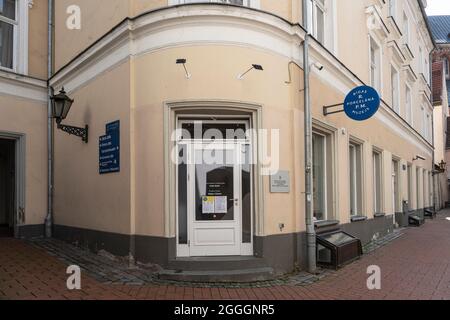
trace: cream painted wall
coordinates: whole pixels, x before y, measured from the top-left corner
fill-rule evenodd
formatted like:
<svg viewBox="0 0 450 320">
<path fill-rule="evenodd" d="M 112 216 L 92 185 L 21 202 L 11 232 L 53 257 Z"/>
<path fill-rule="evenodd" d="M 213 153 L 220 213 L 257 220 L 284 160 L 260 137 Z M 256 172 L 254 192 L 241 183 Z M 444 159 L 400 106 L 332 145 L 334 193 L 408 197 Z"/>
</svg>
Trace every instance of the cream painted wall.
<svg viewBox="0 0 450 320">
<path fill-rule="evenodd" d="M 136 230 L 138 234 L 163 235 L 163 199 L 163 188 L 154 188 L 155 185 L 162 185 L 164 177 L 163 166 L 163 103 L 169 101 L 198 100 L 225 100 L 249 102 L 263 105 L 263 128 L 268 129 L 280 129 L 281 143 L 281 167 L 291 172 L 292 186 L 300 186 L 296 177 L 300 175 L 299 168 L 292 156 L 292 148 L 300 142 L 292 135 L 293 128 L 299 126 L 300 114 L 299 105 L 293 105 L 299 98 L 295 97 L 299 84 L 288 86 L 283 82 L 288 80 L 287 59 L 246 48 L 223 46 L 197 46 L 163 50 L 154 53 L 141 56 L 135 60 L 135 83 L 136 161 Z M 268 234 L 279 233 L 278 223 L 286 223 L 286 232 L 291 232 L 301 225 L 302 218 L 296 214 L 296 201 L 301 201 L 301 190 L 294 188 L 290 194 L 268 194 L 269 179 L 265 178 L 264 183 L 266 191 L 265 198 L 265 225 Z M 265 66 L 265 72 L 251 72 L 241 82 L 236 76 L 247 69 L 250 64 L 256 62 Z M 192 80 L 186 80 L 183 69 L 175 65 L 175 59 L 182 56 L 189 60 L 189 70 L 192 74 Z M 211 83 L 221 84 L 211 87 Z M 300 167 L 303 160 L 299 159 Z"/>
<path fill-rule="evenodd" d="M 47 79 L 47 51 L 48 27 L 47 12 L 48 8 L 46 0 L 35 0 L 31 9 L 29 9 L 29 61 L 29 68 L 28 72 L 30 76 L 42 79 Z"/>
<path fill-rule="evenodd" d="M 130 9 L 130 4 L 129 0 L 57 0 L 55 3 L 55 67 L 57 71 L 74 57 L 105 34 L 129 15 Z M 81 10 L 81 30 L 69 30 L 66 26 L 66 20 L 69 15 L 65 12 L 70 5 L 78 5 Z"/>
<path fill-rule="evenodd" d="M 88 47 L 127 17 L 134 17 L 145 12 L 167 6 L 167 0 L 57 0 L 55 6 L 55 66 L 57 71 L 78 54 Z M 261 10 L 267 11 L 280 16 L 285 19 L 292 22 L 297 23 L 301 20 L 301 0 L 261 0 Z M 77 5 L 81 8 L 82 22 L 81 30 L 70 30 L 66 28 L 66 20 L 68 16 L 66 10 L 69 5 Z"/>
<path fill-rule="evenodd" d="M 55 224 L 126 234 L 130 234 L 130 102 L 130 64 L 126 62 L 109 72 L 99 77 L 76 92 L 68 92 L 75 101 L 68 117 L 64 123 L 79 126 L 89 125 L 89 144 L 83 143 L 80 138 L 70 136 L 59 130 L 55 130 L 55 187 L 54 212 Z M 103 175 L 99 175 L 99 137 L 105 135 L 105 125 L 116 120 L 121 120 L 121 172 Z"/>
<path fill-rule="evenodd" d="M 0 135 L 3 133 L 25 134 L 25 220 L 24 224 L 30 225 L 39 224 L 43 224 L 47 211 L 47 142 L 46 138 L 47 110 L 47 104 L 0 94 Z"/>
<path fill-rule="evenodd" d="M 56 184 L 55 215 L 56 223 L 86 228 L 123 233 L 130 232 L 130 220 L 135 221 L 135 233 L 145 235 L 164 236 L 164 179 L 163 110 L 164 102 L 192 100 L 226 100 L 256 103 L 263 105 L 263 128 L 268 129 L 281 129 L 281 169 L 291 171 L 292 187 L 291 194 L 269 194 L 269 178 L 264 179 L 265 197 L 265 234 L 279 234 L 278 223 L 286 223 L 285 233 L 304 230 L 303 203 L 304 182 L 303 177 L 302 130 L 303 120 L 300 72 L 298 68 L 291 66 L 294 82 L 290 85 L 284 84 L 288 77 L 287 60 L 278 56 L 245 48 L 210 45 L 167 49 L 139 56 L 133 60 L 130 67 L 128 63 L 95 79 L 85 87 L 71 94 L 76 101 L 68 121 L 72 124 L 88 123 L 91 127 L 91 139 L 88 145 L 82 144 L 80 140 L 57 131 L 56 146 Z M 336 190 L 348 190 L 348 140 L 350 135 L 362 140 L 365 144 L 364 170 L 367 184 L 364 191 L 365 213 L 369 218 L 373 217 L 371 153 L 373 146 L 383 150 L 384 206 L 386 214 L 393 214 L 391 182 L 391 153 L 407 162 L 420 152 L 418 148 L 399 136 L 388 126 L 375 119 L 362 123 L 356 123 L 341 115 L 323 117 L 321 106 L 343 100 L 343 96 L 332 89 L 314 76 L 311 83 L 314 118 L 336 129 L 337 138 L 336 163 Z M 98 137 L 104 133 L 104 124 L 120 118 L 122 122 L 122 172 L 117 175 L 98 176 Z M 335 192 L 336 206 L 335 215 L 343 224 L 350 221 L 348 192 Z M 255 61 L 266 67 L 264 72 L 251 72 L 240 82 L 236 76 Z M 183 69 L 173 62 L 182 56 L 188 59 L 192 79 L 186 80 Z M 430 169 L 429 161 L 414 163 Z M 406 174 L 402 174 L 401 185 L 405 185 Z"/>
<path fill-rule="evenodd" d="M 130 17 L 136 16 L 150 10 L 153 10 L 159 8 L 166 7 L 168 2 L 167 0 L 131 0 L 130 11 Z"/>
<path fill-rule="evenodd" d="M 56 68 L 58 69 L 120 22 L 127 17 L 133 17 L 147 11 L 167 6 L 167 0 L 77 0 L 73 1 L 65 0 L 56 1 Z M 367 19 L 366 8 L 371 5 L 378 5 L 384 21 L 392 30 L 391 24 L 387 22 L 388 11 L 387 4 L 380 6 L 380 0 L 366 0 L 362 1 L 346 0 L 333 1 L 337 4 L 335 12 L 327 12 L 329 20 L 336 17 L 336 31 L 333 23 L 326 33 L 336 33 L 337 44 L 335 53 L 343 63 L 365 82 L 369 84 L 369 31 L 367 27 Z M 427 45 L 417 26 L 422 18 L 417 6 L 407 4 L 412 1 L 406 0 L 398 3 L 397 23 L 402 30 L 403 28 L 401 17 L 404 11 L 410 16 L 410 28 L 411 40 L 409 44 L 416 58 L 411 63 L 414 71 L 419 77 L 418 62 L 418 49 L 420 43 L 426 56 Z M 261 9 L 295 23 L 301 22 L 301 0 L 282 0 L 278 1 L 266 0 L 261 0 Z M 381 40 L 381 44 L 383 52 L 382 67 L 382 77 L 383 89 L 381 93 L 383 99 L 391 106 L 392 100 L 390 85 L 392 50 L 386 46 L 387 41 L 396 40 L 400 48 L 404 42 L 404 38 L 396 38 L 393 31 L 388 38 Z M 427 105 L 419 95 L 420 91 L 427 90 L 419 79 L 411 84 L 413 107 L 413 126 L 417 131 L 423 132 L 421 107 Z M 80 5 L 82 12 L 82 29 L 78 31 L 70 31 L 65 27 L 66 7 L 72 4 Z M 405 90 L 406 74 L 402 69 L 403 64 L 398 65 L 400 76 L 400 115 L 406 118 L 405 101 Z M 431 105 L 427 112 L 432 113 Z M 327 49 L 334 51 L 333 47 Z M 355 51 L 361 54 L 355 55 Z"/>
<path fill-rule="evenodd" d="M 288 86 L 288 59 L 268 52 L 240 46 L 195 44 L 157 50 L 134 57 L 132 61 L 106 72 L 71 94 L 76 101 L 68 121 L 72 124 L 88 123 L 91 127 L 91 142 L 86 146 L 78 139 L 57 132 L 56 176 L 56 223 L 106 231 L 158 236 L 165 236 L 164 177 L 163 103 L 170 101 L 219 100 L 248 102 L 262 105 L 263 129 L 281 129 L 281 169 L 291 171 L 292 190 L 290 194 L 269 194 L 269 178 L 264 179 L 265 194 L 264 235 L 279 234 L 279 222 L 286 225 L 284 233 L 304 230 L 303 121 L 301 72 L 296 66 L 290 66 L 293 77 L 293 83 Z M 324 117 L 322 106 L 342 102 L 344 97 L 314 72 L 311 87 L 313 113 L 316 121 L 334 129 L 336 141 L 334 215 L 342 223 L 350 222 L 348 192 L 340 192 L 349 189 L 348 141 L 350 136 L 360 139 L 365 144 L 364 173 L 367 182 L 364 192 L 364 214 L 371 218 L 373 214 L 371 152 L 373 146 L 383 151 L 384 209 L 387 214 L 393 213 L 391 178 L 392 154 L 405 163 L 411 163 L 415 156 L 431 149 L 410 133 L 407 140 L 399 132 L 396 116 L 384 110 L 379 112 L 392 123 L 383 122 L 379 116 L 363 123 L 352 122 L 342 114 Z M 98 137 L 104 133 L 104 124 L 118 118 L 122 120 L 122 141 L 126 141 L 122 147 L 123 167 L 119 175 L 98 176 Z M 360 54 L 354 59 L 356 71 L 367 76 L 368 55 Z M 252 71 L 240 82 L 236 76 L 247 69 L 253 62 L 264 65 L 265 72 Z M 415 165 L 431 171 L 431 157 L 424 161 L 415 161 L 413 169 L 413 197 L 415 197 Z M 180 57 L 187 58 L 191 79 L 187 80 L 181 67 L 174 63 Z M 356 47 L 362 52 L 368 52 L 368 38 L 364 31 L 355 35 L 356 39 L 365 39 L 366 46 Z M 402 200 L 407 198 L 406 173 L 401 171 Z M 62 57 L 69 57 L 71 53 L 70 45 L 67 49 L 59 49 Z M 114 10 L 117 20 L 124 8 L 120 6 Z M 96 31 L 107 28 L 103 23 Z"/>
</svg>

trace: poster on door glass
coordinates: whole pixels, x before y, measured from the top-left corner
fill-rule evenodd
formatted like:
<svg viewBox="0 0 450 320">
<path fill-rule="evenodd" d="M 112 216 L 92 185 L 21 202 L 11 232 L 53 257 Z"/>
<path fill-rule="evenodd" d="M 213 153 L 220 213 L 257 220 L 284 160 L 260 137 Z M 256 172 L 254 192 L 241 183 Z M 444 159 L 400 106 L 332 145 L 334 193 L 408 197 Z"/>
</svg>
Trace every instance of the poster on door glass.
<svg viewBox="0 0 450 320">
<path fill-rule="evenodd" d="M 215 213 L 218 214 L 225 214 L 228 212 L 227 197 L 228 196 L 216 196 L 215 199 Z"/>
<path fill-rule="evenodd" d="M 214 214 L 215 212 L 215 197 L 209 196 L 204 196 L 202 200 L 202 213 L 205 214 Z"/>
</svg>

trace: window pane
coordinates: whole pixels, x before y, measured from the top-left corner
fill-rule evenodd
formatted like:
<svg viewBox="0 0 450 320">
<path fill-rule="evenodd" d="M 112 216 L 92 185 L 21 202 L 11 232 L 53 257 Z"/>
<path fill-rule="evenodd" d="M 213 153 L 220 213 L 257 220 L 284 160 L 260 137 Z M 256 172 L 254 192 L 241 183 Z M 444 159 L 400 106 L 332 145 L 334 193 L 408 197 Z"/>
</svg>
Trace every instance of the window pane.
<svg viewBox="0 0 450 320">
<path fill-rule="evenodd" d="M 420 209 L 419 197 L 420 191 L 419 185 L 420 173 L 419 169 L 417 169 L 416 172 L 416 210 Z"/>
<path fill-rule="evenodd" d="M 374 153 L 373 155 L 374 177 L 373 176 L 374 182 L 374 209 L 375 213 L 382 213 L 381 210 L 381 191 L 382 193 L 381 186 L 381 155 L 378 153 Z"/>
<path fill-rule="evenodd" d="M 412 119 L 412 111 L 411 96 L 411 92 L 409 88 L 410 87 L 406 87 L 406 108 L 407 116 L 407 120 L 411 125 Z"/>
<path fill-rule="evenodd" d="M 317 8 L 317 32 L 316 36 L 318 41 L 323 44 L 324 42 L 324 22 L 325 24 L 324 17 L 324 12 L 319 8 Z"/>
<path fill-rule="evenodd" d="M 221 221 L 225 220 L 230 221 L 234 220 L 235 215 L 234 208 L 234 176 L 233 155 L 233 151 L 218 149 L 199 151 L 195 153 L 196 160 L 195 173 L 195 186 L 196 200 L 195 215 L 196 221 Z M 207 164 L 211 159 L 215 159 L 216 164 Z M 220 199 L 220 206 L 217 206 L 219 202 Z"/>
<path fill-rule="evenodd" d="M 0 21 L 0 66 L 7 68 L 13 68 L 13 42 L 14 44 L 13 38 L 14 34 L 13 29 L 14 29 L 13 25 Z"/>
<path fill-rule="evenodd" d="M 216 2 L 218 2 L 231 4 L 238 5 L 244 5 L 244 0 L 220 0 Z M 212 2 L 214 1 L 202 0 L 184 0 L 184 3 L 197 3 L 208 2 Z"/>
<path fill-rule="evenodd" d="M 390 16 L 395 17 L 396 9 L 396 0 L 390 0 L 389 3 L 389 14 Z"/>
<path fill-rule="evenodd" d="M 318 220 L 326 220 L 325 209 L 325 159 L 325 137 L 315 134 L 313 136 L 313 181 L 314 203 L 314 217 Z"/>
<path fill-rule="evenodd" d="M 224 0 L 221 2 L 225 2 L 236 5 L 243 5 L 243 0 Z"/>
<path fill-rule="evenodd" d="M 361 186 L 362 178 L 362 160 L 361 145 L 355 145 L 351 144 L 349 148 L 349 155 L 350 177 L 349 175 L 350 183 L 350 188 L 351 216 L 359 215 L 361 214 L 362 202 Z"/>
<path fill-rule="evenodd" d="M 411 209 L 413 205 L 412 200 L 412 167 L 408 165 L 407 170 L 407 175 L 408 193 L 408 198 L 409 210 Z"/>
<path fill-rule="evenodd" d="M 392 98 L 392 105 L 393 109 L 397 112 L 399 112 L 399 95 L 398 84 L 399 80 L 398 77 L 398 73 L 392 66 L 391 69 L 391 78 Z"/>
<path fill-rule="evenodd" d="M 178 151 L 179 149 L 178 168 L 178 218 L 179 240 L 178 238 L 179 244 L 188 244 L 187 215 L 187 165 L 187 145 L 180 145 Z"/>
<path fill-rule="evenodd" d="M 10 19 L 15 20 L 16 18 L 16 0 L 0 0 L 0 15 L 4 16 Z"/>
<path fill-rule="evenodd" d="M 251 150 L 250 145 L 246 145 L 242 147 L 244 154 L 243 153 L 244 160 L 242 166 L 242 243 L 251 243 L 252 227 L 251 229 L 252 206 L 251 189 L 252 185 L 251 170 Z"/>
<path fill-rule="evenodd" d="M 203 123 L 199 121 L 193 123 L 185 123 L 182 125 L 183 133 L 182 139 L 186 140 L 193 139 L 216 140 L 220 140 L 224 139 L 231 140 L 243 140 L 247 138 L 246 133 L 246 125 L 243 123 Z"/>
<path fill-rule="evenodd" d="M 380 59 L 379 48 L 375 41 L 372 38 L 370 41 L 370 56 L 371 62 L 370 60 L 371 76 L 371 84 L 376 90 L 380 90 L 380 70 L 379 63 Z"/>
</svg>

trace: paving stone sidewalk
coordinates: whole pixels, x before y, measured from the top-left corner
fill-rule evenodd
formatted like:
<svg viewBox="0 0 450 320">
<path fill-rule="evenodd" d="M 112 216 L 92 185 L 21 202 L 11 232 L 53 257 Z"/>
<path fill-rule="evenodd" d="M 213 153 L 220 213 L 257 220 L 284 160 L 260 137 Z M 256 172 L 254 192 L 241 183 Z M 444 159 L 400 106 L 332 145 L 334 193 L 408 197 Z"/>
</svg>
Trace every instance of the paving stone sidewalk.
<svg viewBox="0 0 450 320">
<path fill-rule="evenodd" d="M 365 248 L 368 253 L 358 261 L 337 271 L 327 271 L 315 276 L 302 273 L 271 282 L 246 285 L 215 286 L 210 284 L 203 286 L 188 284 L 179 284 L 156 281 L 154 277 L 155 268 L 151 266 L 142 266 L 130 269 L 127 261 L 114 259 L 106 254 L 96 255 L 55 240 L 43 240 L 31 243 L 13 239 L 0 239 L 0 299 L 180 299 L 228 299 L 251 300 L 298 299 L 304 300 L 317 299 L 450 299 L 450 220 L 450 210 L 441 213 L 436 220 L 427 220 L 426 224 L 420 228 L 409 228 L 373 243 Z M 66 267 L 74 263 L 82 267 L 82 291 L 69 291 L 66 287 Z M 382 271 L 382 289 L 371 291 L 367 289 L 367 266 L 378 265 Z"/>
</svg>

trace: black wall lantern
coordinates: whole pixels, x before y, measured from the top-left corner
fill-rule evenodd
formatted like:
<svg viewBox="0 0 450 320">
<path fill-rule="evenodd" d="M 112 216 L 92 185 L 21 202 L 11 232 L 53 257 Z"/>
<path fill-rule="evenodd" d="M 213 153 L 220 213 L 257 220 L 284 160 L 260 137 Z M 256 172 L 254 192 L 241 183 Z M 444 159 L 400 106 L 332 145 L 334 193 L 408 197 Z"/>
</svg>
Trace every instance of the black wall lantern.
<svg viewBox="0 0 450 320">
<path fill-rule="evenodd" d="M 61 123 L 67 116 L 74 101 L 74 100 L 69 98 L 66 94 L 63 87 L 58 94 L 51 97 L 52 107 L 52 115 L 56 120 L 57 128 L 71 135 L 74 135 L 78 137 L 81 137 L 83 142 L 88 143 L 88 125 L 85 126 L 85 128 L 81 128 L 62 124 Z"/>
</svg>

